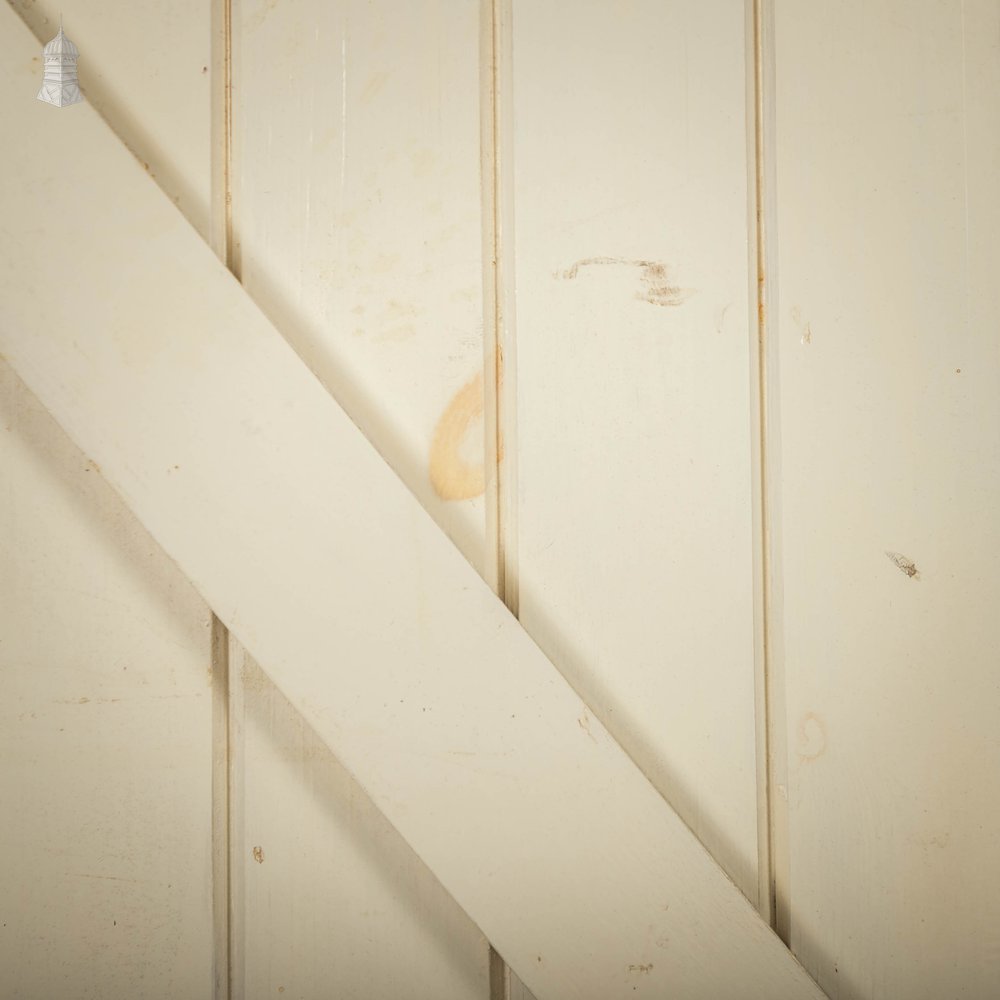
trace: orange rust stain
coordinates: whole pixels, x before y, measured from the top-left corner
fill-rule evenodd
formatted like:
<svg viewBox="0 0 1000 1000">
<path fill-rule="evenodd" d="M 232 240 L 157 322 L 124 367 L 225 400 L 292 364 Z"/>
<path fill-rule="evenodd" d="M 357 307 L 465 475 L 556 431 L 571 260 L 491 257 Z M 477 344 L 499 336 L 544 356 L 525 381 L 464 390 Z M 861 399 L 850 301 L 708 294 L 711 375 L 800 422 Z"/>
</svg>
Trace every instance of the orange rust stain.
<svg viewBox="0 0 1000 1000">
<path fill-rule="evenodd" d="M 481 371 L 459 389 L 438 421 L 433 435 L 430 452 L 429 473 L 432 485 L 438 496 L 445 500 L 464 500 L 480 496 L 485 491 L 485 471 L 482 462 L 468 462 L 460 455 L 460 448 L 470 431 L 483 417 L 484 397 L 483 376 Z"/>
</svg>

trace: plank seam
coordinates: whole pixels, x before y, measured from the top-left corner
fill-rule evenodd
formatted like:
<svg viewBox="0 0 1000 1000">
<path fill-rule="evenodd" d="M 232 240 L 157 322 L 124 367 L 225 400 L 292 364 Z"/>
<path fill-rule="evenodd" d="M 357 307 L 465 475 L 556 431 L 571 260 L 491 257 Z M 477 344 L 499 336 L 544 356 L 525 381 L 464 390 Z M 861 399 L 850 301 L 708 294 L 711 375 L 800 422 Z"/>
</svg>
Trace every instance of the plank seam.
<svg viewBox="0 0 1000 1000">
<path fill-rule="evenodd" d="M 758 807 L 763 813 L 758 822 L 759 903 L 762 914 L 786 944 L 790 941 L 788 894 L 788 814 L 781 795 L 787 768 L 784 717 L 785 690 L 780 637 L 781 589 L 776 570 L 780 545 L 777 487 L 779 481 L 779 403 L 777 391 L 777 343 L 770 334 L 777 301 L 777 281 L 771 269 L 775 259 L 776 205 L 774 194 L 774 97 L 773 0 L 750 0 L 753 81 L 753 245 L 756 313 L 755 336 L 756 459 L 757 467 L 755 488 L 758 513 L 758 606 L 759 626 L 756 710 L 758 738 Z"/>
<path fill-rule="evenodd" d="M 516 373 L 513 259 L 511 76 L 510 72 L 511 0 L 483 0 L 481 11 L 483 34 L 481 49 L 483 62 L 482 147 L 484 258 L 484 396 L 487 480 L 487 568 L 491 585 L 514 615 L 518 613 L 516 476 Z"/>
<path fill-rule="evenodd" d="M 229 630 L 213 612 L 212 619 L 213 779 L 212 783 L 213 929 L 214 1000 L 229 1000 L 233 995 L 234 932 L 233 881 L 234 804 L 233 793 L 233 678 L 230 668 L 230 648 L 232 641 Z M 217 256 L 231 271 L 232 267 L 231 126 L 232 118 L 232 0 L 214 0 L 211 9 L 211 67 L 210 110 L 211 134 L 210 193 L 210 243 Z"/>
<path fill-rule="evenodd" d="M 492 587 L 514 616 L 518 615 L 518 585 L 516 565 L 516 436 L 514 330 L 512 283 L 513 274 L 511 145 L 510 52 L 511 0 L 482 0 L 480 11 L 481 37 L 481 150 L 483 205 L 484 411 L 486 483 L 486 575 Z M 510 1000 L 512 971 L 491 944 L 489 948 L 489 1000 Z"/>
</svg>

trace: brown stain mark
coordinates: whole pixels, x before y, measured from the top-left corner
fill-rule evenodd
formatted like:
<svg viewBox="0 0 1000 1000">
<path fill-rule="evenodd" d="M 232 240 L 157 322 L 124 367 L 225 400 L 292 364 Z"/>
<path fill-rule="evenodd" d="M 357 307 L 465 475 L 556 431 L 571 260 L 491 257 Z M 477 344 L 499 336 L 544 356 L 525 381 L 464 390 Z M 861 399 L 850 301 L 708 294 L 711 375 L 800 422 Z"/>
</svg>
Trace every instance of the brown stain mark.
<svg viewBox="0 0 1000 1000">
<path fill-rule="evenodd" d="M 820 716 L 813 712 L 807 712 L 800 721 L 797 730 L 797 755 L 802 762 L 814 760 L 822 756 L 827 747 L 827 741 L 825 724 Z"/>
<path fill-rule="evenodd" d="M 665 307 L 679 306 L 686 300 L 691 291 L 671 284 L 666 267 L 662 262 L 648 260 L 611 257 L 592 257 L 579 260 L 566 270 L 557 273 L 557 277 L 567 280 L 573 280 L 578 276 L 580 268 L 595 266 L 622 266 L 635 267 L 640 270 L 640 291 L 636 293 L 636 298 L 654 305 Z"/>
<path fill-rule="evenodd" d="M 265 858 L 263 850 L 261 846 L 255 846 L 252 850 L 252 857 L 258 864 L 262 864 L 264 862 Z"/>
<path fill-rule="evenodd" d="M 647 974 L 651 972 L 654 967 L 652 962 L 647 964 L 632 964 L 628 965 L 627 970 L 628 972 L 633 973 Z"/>
<path fill-rule="evenodd" d="M 589 714 L 585 711 L 582 716 L 577 719 L 578 725 L 596 745 L 597 741 L 590 729 L 590 721 Z"/>
<path fill-rule="evenodd" d="M 485 492 L 485 470 L 482 462 L 469 462 L 461 457 L 460 448 L 471 427 L 483 418 L 484 398 L 483 376 L 481 371 L 459 389 L 439 419 L 432 438 L 429 462 L 429 476 L 436 494 L 445 501 L 473 499 Z"/>
<path fill-rule="evenodd" d="M 902 554 L 887 550 L 886 549 L 885 554 L 908 578 L 920 580 L 919 571 L 915 563 L 910 559 Z"/>
</svg>

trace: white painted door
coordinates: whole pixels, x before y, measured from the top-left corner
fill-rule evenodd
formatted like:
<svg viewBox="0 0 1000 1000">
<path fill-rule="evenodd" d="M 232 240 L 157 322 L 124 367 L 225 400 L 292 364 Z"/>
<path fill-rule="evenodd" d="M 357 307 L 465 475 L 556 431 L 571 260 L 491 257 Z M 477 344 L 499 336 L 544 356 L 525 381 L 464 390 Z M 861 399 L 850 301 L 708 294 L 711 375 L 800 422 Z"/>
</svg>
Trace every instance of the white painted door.
<svg viewBox="0 0 1000 1000">
<path fill-rule="evenodd" d="M 631 790 L 615 740 L 832 997 L 987 996 L 998 975 L 997 791 L 995 582 L 990 576 L 1000 475 L 991 272 L 998 254 L 990 169 L 999 137 L 997 11 L 988 3 L 850 5 L 834 14 L 812 5 L 725 2 L 267 3 L 130 7 L 126 17 L 82 0 L 63 10 L 88 97 L 476 570 L 494 587 L 585 703 L 567 721 L 594 758 L 580 779 L 589 790 L 601 768 Z M 631 933 L 637 893 L 599 895 L 590 853 L 607 842 L 599 816 L 578 845 L 579 906 L 537 895 L 557 863 L 536 846 L 573 812 L 571 803 L 534 801 L 523 777 L 509 800 L 496 792 L 511 743 L 413 753 L 432 723 L 392 710 L 409 744 L 308 693 L 256 617 L 237 568 L 215 577 L 161 517 L 186 488 L 187 458 L 128 488 L 137 438 L 119 437 L 100 469 L 73 446 L 12 370 L 5 369 L 3 694 L 4 898 L 0 959 L 9 996 L 81 995 L 520 996 L 517 971 L 545 996 L 577 996 L 615 968 L 601 995 L 813 995 L 735 894 L 707 868 L 635 785 L 643 819 L 611 840 L 661 832 L 663 878 L 697 869 L 656 932 Z M 359 451 L 344 510 L 385 517 L 384 544 L 404 585 L 384 583 L 378 629 L 413 613 L 408 673 L 377 688 L 427 696 L 418 665 L 461 572 L 389 495 Z M 86 287 L 5 285 L 5 353 L 81 442 L 89 411 L 25 344 L 33 300 L 86 301 Z M 159 211 L 136 186 L 131 212 L 107 213 L 119 249 L 138 239 L 135 261 L 162 260 L 162 281 L 188 281 L 156 244 L 192 255 L 186 236 L 120 228 Z M 475 865 L 437 847 L 456 832 L 426 821 L 453 782 L 468 844 L 495 844 Z M 260 667 L 104 482 L 106 475 L 242 638 L 268 656 Z M 8 113 L 31 143 L 77 127 L 41 105 Z M 693 968 L 731 926 L 757 943 L 730 966 Z M 249 370 L 236 349 L 216 388 L 233 412 L 257 404 L 237 390 Z M 581 931 L 601 923 L 611 926 L 593 955 L 551 929 L 579 914 Z M 13 3 L 41 40 L 53 32 L 56 10 Z M 105 147 L 82 126 L 81 191 Z M 308 611 L 291 602 L 303 658 L 313 642 Z M 3 99 L 39 68 L 11 61 Z M 276 525 L 282 489 L 265 475 L 254 490 L 272 498 Z M 7 236 L 0 252 L 14 274 L 25 255 Z M 512 637 L 500 665 L 536 655 Z M 383 558 L 373 540 L 346 573 Z M 204 304 L 230 300 L 215 276 Z M 473 639 L 452 619 L 452 645 Z M 516 966 L 489 957 L 488 937 Z"/>
</svg>

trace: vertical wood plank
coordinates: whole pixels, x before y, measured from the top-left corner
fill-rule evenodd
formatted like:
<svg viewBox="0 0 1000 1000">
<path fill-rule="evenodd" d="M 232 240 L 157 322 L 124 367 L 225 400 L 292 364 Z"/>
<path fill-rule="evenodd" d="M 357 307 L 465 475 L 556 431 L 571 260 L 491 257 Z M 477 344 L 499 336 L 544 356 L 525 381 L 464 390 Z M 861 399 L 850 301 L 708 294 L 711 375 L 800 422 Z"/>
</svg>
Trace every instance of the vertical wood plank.
<svg viewBox="0 0 1000 1000">
<path fill-rule="evenodd" d="M 478 570 L 486 573 L 485 512 L 482 262 L 479 89 L 479 17 L 477 5 L 428 0 L 412 4 L 344 2 L 289 5 L 240 0 L 233 7 L 233 265 L 245 286 Z M 294 996 L 485 998 L 488 991 L 487 946 L 482 936 L 253 662 L 243 657 L 237 683 L 245 683 L 239 754 L 242 760 L 241 843 L 232 859 L 243 898 L 234 915 L 244 951 L 240 963 L 247 997 L 272 996 L 280 988 Z"/>
<path fill-rule="evenodd" d="M 210 629 L 208 609 L 170 561 L 7 366 L 0 364 L 0 566 L 0 837 L 0 883 L 3 887 L 0 953 L 4 995 L 22 997 L 206 996 L 212 985 Z"/>
<path fill-rule="evenodd" d="M 5 470 L 0 498 L 0 690 L 0 798 L 4 802 L 0 875 L 7 903 L 0 937 L 4 992 L 22 997 L 199 996 L 211 993 L 213 978 L 211 728 L 212 651 L 209 610 L 86 460 L 5 365 L 0 368 L 0 466 Z M 208 225 L 209 30 L 207 10 L 188 0 L 166 7 L 141 1 L 108 16 L 107 5 L 87 0 L 65 0 L 59 5 L 13 0 L 12 4 L 42 44 L 55 34 L 62 13 L 67 31 L 81 49 L 80 74 L 87 100 L 105 116 L 140 161 L 204 235 Z"/>
<path fill-rule="evenodd" d="M 651 0 L 577 7 L 570 19 L 562 2 L 543 0 L 514 7 L 517 349 L 520 605 L 525 626 L 749 897 L 758 896 L 754 687 L 753 522 L 750 457 L 752 429 L 748 249 L 748 133 L 745 11 L 742 4 Z"/>
<path fill-rule="evenodd" d="M 234 845 L 234 878 L 245 896 L 235 925 L 243 930 L 242 993 L 248 1000 L 275 996 L 387 998 L 395 997 L 484 999 L 487 995 L 486 946 L 481 934 L 326 747 L 253 662 L 244 656 L 240 665 L 244 695 L 244 811 L 240 843 Z"/>
<path fill-rule="evenodd" d="M 833 7 L 777 1 L 776 8 L 777 138 L 782 521 L 787 737 L 791 941 L 804 963 L 834 998 L 992 996 L 1000 975 L 1000 859 L 995 844 L 1000 815 L 997 660 L 1000 592 L 994 567 L 1000 550 L 1000 357 L 997 340 L 1000 197 L 995 171 L 1000 154 L 1000 13 L 993 2 L 850 2 Z"/>
<path fill-rule="evenodd" d="M 433 516 L 481 573 L 484 565 L 483 374 L 478 4 L 428 0 L 401 5 L 390 0 L 278 5 L 260 0 L 237 0 L 234 22 L 236 81 L 234 190 L 237 264 L 246 288 Z"/>
</svg>

